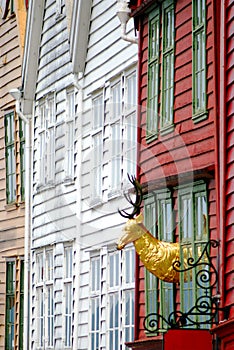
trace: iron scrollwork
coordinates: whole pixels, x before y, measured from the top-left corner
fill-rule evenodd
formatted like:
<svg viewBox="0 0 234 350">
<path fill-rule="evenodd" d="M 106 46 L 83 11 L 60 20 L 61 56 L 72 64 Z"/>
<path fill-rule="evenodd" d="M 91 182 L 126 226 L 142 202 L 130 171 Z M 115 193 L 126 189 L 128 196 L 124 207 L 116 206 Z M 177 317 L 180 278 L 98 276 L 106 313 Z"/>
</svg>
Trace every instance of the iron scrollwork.
<svg viewBox="0 0 234 350">
<path fill-rule="evenodd" d="M 187 260 L 187 264 L 186 268 L 182 268 L 182 263 L 176 260 L 173 264 L 173 268 L 180 273 L 187 273 L 187 276 L 193 274 L 195 277 L 195 282 L 198 287 L 198 295 L 194 305 L 187 311 L 175 310 L 169 314 L 168 319 L 158 313 L 151 313 L 146 316 L 144 320 L 144 327 L 147 332 L 154 333 L 171 329 L 187 327 L 190 328 L 196 327 L 197 329 L 203 325 L 211 325 L 217 322 L 218 311 L 222 309 L 219 308 L 219 299 L 218 295 L 212 296 L 212 292 L 218 285 L 218 273 L 214 265 L 210 256 L 210 248 L 216 248 L 219 246 L 219 242 L 215 240 L 210 240 L 205 245 L 197 261 L 190 257 Z"/>
</svg>

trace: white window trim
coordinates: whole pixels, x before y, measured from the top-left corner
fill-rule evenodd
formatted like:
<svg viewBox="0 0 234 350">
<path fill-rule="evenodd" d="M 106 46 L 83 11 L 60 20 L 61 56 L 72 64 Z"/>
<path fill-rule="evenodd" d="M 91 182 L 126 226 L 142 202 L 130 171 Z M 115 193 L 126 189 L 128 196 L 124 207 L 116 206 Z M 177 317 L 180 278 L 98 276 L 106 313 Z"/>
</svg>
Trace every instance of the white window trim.
<svg viewBox="0 0 234 350">
<path fill-rule="evenodd" d="M 38 188 L 42 188 L 54 185 L 55 173 L 55 158 L 56 120 L 56 95 L 54 91 L 45 97 L 43 97 L 39 103 L 39 116 L 38 134 L 39 138 L 38 142 L 39 160 L 39 179 Z M 52 102 L 52 110 L 50 107 Z"/>
<path fill-rule="evenodd" d="M 76 108 L 76 92 L 74 88 L 69 88 L 66 92 L 66 109 L 65 140 L 65 148 L 66 152 L 65 161 L 65 175 L 64 182 L 66 183 L 73 182 L 74 180 L 75 154 L 75 130 Z M 70 96 L 73 96 L 73 110 L 71 111 L 70 99 Z M 71 115 L 69 113 L 72 112 Z"/>
<path fill-rule="evenodd" d="M 62 339 L 65 349 L 72 349 L 73 333 L 72 334 L 73 319 L 73 315 L 74 311 L 72 306 L 73 294 L 73 269 L 74 257 L 74 253 L 72 245 L 64 245 L 64 254 L 63 259 L 64 257 L 64 262 L 63 267 L 64 265 L 63 280 L 63 318 L 64 320 L 62 328 Z M 66 287 L 70 285 L 71 291 L 71 306 L 70 304 L 71 312 L 71 325 L 70 323 L 71 328 L 70 332 L 71 334 L 70 345 L 66 345 L 66 311 L 66 300 L 67 302 Z M 66 249 L 70 251 L 72 256 L 71 265 L 72 263 L 72 269 L 70 277 L 66 275 L 66 268 L 67 264 L 66 257 L 66 252 L 65 254 Z"/>
</svg>

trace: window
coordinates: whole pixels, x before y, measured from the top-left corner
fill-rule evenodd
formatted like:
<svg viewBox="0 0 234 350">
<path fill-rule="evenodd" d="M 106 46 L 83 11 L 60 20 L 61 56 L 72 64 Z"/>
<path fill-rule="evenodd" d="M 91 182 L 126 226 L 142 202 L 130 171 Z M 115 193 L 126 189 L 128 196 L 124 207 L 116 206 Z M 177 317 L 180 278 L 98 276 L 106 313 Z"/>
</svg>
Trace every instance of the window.
<svg viewBox="0 0 234 350">
<path fill-rule="evenodd" d="M 90 329 L 91 337 L 91 350 L 99 349 L 100 345 L 100 333 L 99 335 L 100 328 L 100 295 L 101 289 L 100 260 L 100 256 L 91 258 L 91 292 L 90 296 L 91 296 L 90 300 L 91 304 L 91 331 Z"/>
<path fill-rule="evenodd" d="M 37 283 L 37 316 L 38 320 L 37 325 L 37 336 L 38 344 L 39 348 L 48 347 L 54 347 L 54 285 L 54 280 L 53 276 L 54 272 L 54 259 L 52 250 L 44 250 L 36 255 L 36 259 L 37 275 L 36 273 Z"/>
<path fill-rule="evenodd" d="M 147 270 L 145 270 L 145 278 L 146 300 L 146 315 L 147 315 L 152 312 L 158 312 L 158 281 L 157 277 L 152 274 Z M 151 233 L 153 235 L 156 237 L 156 203 L 154 195 L 145 198 L 144 203 L 144 223 L 146 227 Z"/>
<path fill-rule="evenodd" d="M 16 168 L 15 147 L 15 123 L 14 112 L 12 112 L 5 115 L 5 144 L 6 150 L 5 148 L 6 158 L 6 190 L 7 202 L 8 204 L 16 201 Z"/>
<path fill-rule="evenodd" d="M 168 1 L 163 3 L 163 40 L 162 65 L 163 72 L 162 83 L 162 95 L 161 118 L 161 131 L 171 131 L 173 122 L 173 109 L 174 97 L 173 99 L 174 91 L 174 4 L 170 1 Z"/>
<path fill-rule="evenodd" d="M 64 314 L 65 320 L 65 324 L 64 328 L 65 332 L 64 340 L 66 348 L 70 348 L 72 345 L 72 304 L 73 296 L 72 298 L 73 292 L 72 286 L 73 268 L 73 252 L 72 247 L 68 246 L 64 248 L 64 281 L 65 307 Z"/>
<path fill-rule="evenodd" d="M 158 231 L 158 237 L 161 241 L 170 242 L 174 242 L 173 232 L 174 224 L 173 215 L 172 200 L 170 191 L 166 191 L 157 194 L 157 209 Z M 169 314 L 175 309 L 175 303 L 174 305 L 175 297 L 175 292 L 173 283 L 169 283 L 161 280 L 159 285 L 160 291 L 160 313 L 168 318 Z M 163 322 L 162 326 L 164 329 L 166 325 Z"/>
<path fill-rule="evenodd" d="M 53 272 L 54 268 L 53 263 L 53 251 L 49 250 L 50 251 L 46 251 L 46 289 L 47 303 L 46 307 L 47 311 L 47 330 L 46 335 L 48 339 L 48 346 L 51 347 L 54 345 L 54 297 L 53 276 Z"/>
<path fill-rule="evenodd" d="M 23 309 L 24 291 L 24 287 L 23 283 L 24 279 L 24 265 L 22 260 L 18 259 L 13 261 L 8 261 L 6 264 L 6 298 L 5 321 L 5 350 L 12 350 L 17 347 L 21 350 L 23 350 Z M 16 329 L 19 329 L 19 337 L 16 337 Z M 19 273 L 15 274 L 18 269 Z"/>
<path fill-rule="evenodd" d="M 55 171 L 55 123 L 56 119 L 55 106 L 55 99 L 53 94 L 51 95 L 41 101 L 39 108 L 40 128 L 39 133 L 40 155 L 40 185 L 46 185 L 54 183 Z"/>
<path fill-rule="evenodd" d="M 154 236 L 163 241 L 173 242 L 173 234 L 172 236 L 173 228 L 172 201 L 170 192 L 163 191 L 154 194 L 146 198 L 144 210 L 145 216 L 145 225 Z M 145 272 L 146 290 L 146 315 L 152 312 L 158 312 L 162 315 L 167 318 L 174 309 L 174 289 L 173 284 L 162 281 L 146 270 Z M 163 323 L 160 326 L 165 329 L 166 325 Z"/>
<path fill-rule="evenodd" d="M 90 261 L 91 265 L 90 298 L 90 313 L 91 317 L 90 328 L 90 349 L 95 350 L 104 347 L 104 346 L 111 350 L 122 348 L 127 349 L 124 344 L 129 341 L 133 341 L 134 319 L 134 283 L 135 261 L 135 250 L 131 247 L 122 251 L 113 251 L 107 252 L 106 248 L 102 248 L 99 255 L 93 256 Z M 105 321 L 107 329 L 106 337 L 100 335 L 101 325 Z M 108 315 L 107 319 L 104 315 Z"/>
<path fill-rule="evenodd" d="M 15 115 L 13 111 L 5 114 L 5 150 L 6 172 L 6 198 L 7 204 L 15 203 L 19 203 L 20 201 L 24 201 L 25 193 L 25 123 Z M 16 163 L 19 163 L 19 167 L 16 167 Z M 19 191 L 15 189 L 19 189 Z"/>
<path fill-rule="evenodd" d="M 181 189 L 179 193 L 180 215 L 180 230 L 181 252 L 181 261 L 184 257 L 187 258 L 192 257 L 196 262 L 209 238 L 208 235 L 208 226 L 207 219 L 208 215 L 206 187 L 204 183 L 198 183 L 194 186 Z M 198 297 L 201 296 L 204 291 L 197 285 L 196 278 L 197 269 L 190 270 L 181 274 L 181 280 L 180 284 L 181 292 L 181 311 L 187 311 L 194 306 Z M 190 316 L 195 321 L 202 322 L 202 316 Z"/>
<path fill-rule="evenodd" d="M 111 189 L 116 190 L 120 189 L 121 183 L 121 163 L 122 147 L 121 143 L 122 139 L 122 109 L 123 91 L 121 81 L 117 81 L 117 83 L 112 86 L 111 90 L 112 100 L 111 107 L 112 107 L 110 115 L 111 139 L 111 176 L 110 180 L 111 184 Z"/>
<path fill-rule="evenodd" d="M 66 149 L 65 170 L 65 180 L 70 181 L 74 179 L 74 153 L 75 131 L 75 92 L 74 90 L 70 90 L 68 91 L 67 92 L 67 105 L 66 126 Z"/>
<path fill-rule="evenodd" d="M 136 174 L 136 156 L 137 134 L 137 121 L 136 110 L 137 102 L 136 79 L 136 73 L 135 71 L 126 76 L 125 93 L 125 109 L 124 132 L 125 138 L 123 146 L 124 148 L 124 178 L 127 179 L 127 173 L 132 175 Z"/>
<path fill-rule="evenodd" d="M 173 124 L 173 92 L 174 88 L 173 84 L 174 80 L 174 6 L 173 1 L 169 0 L 162 3 L 162 12 L 159 6 L 149 14 L 149 21 L 148 46 L 149 50 L 148 67 L 148 94 L 147 117 L 147 122 L 146 129 L 148 142 L 157 137 L 159 122 L 158 108 L 160 101 L 159 102 L 160 81 L 160 73 L 159 69 L 160 65 L 160 37 L 162 37 L 162 86 L 161 117 L 160 127 L 162 132 L 168 132 L 172 130 Z"/>
<path fill-rule="evenodd" d="M 122 257 L 120 252 L 113 252 L 109 254 L 108 286 L 109 308 L 109 324 L 108 329 L 109 339 L 108 343 L 109 345 L 109 349 L 117 349 L 126 342 L 133 340 L 134 310 L 134 272 L 135 260 L 134 248 L 130 249 L 127 249 L 122 252 Z M 120 323 L 121 317 L 123 324 L 123 333 L 121 330 Z M 121 276 L 122 278 L 122 285 L 121 282 Z"/>
<path fill-rule="evenodd" d="M 194 122 L 198 122 L 206 117 L 206 4 L 205 0 L 194 0 L 193 3 L 193 118 Z"/>
<path fill-rule="evenodd" d="M 102 167 L 103 145 L 103 136 L 104 114 L 104 105 L 103 96 L 104 95 L 100 94 L 93 99 L 93 132 L 92 136 L 93 150 L 92 154 L 93 158 L 93 163 L 92 176 L 93 184 L 92 188 L 93 200 L 97 202 L 101 200 L 102 192 Z"/>
<path fill-rule="evenodd" d="M 136 83 L 136 71 L 125 72 L 111 84 L 111 105 L 109 121 L 111 133 L 110 132 L 111 148 L 111 160 L 110 164 L 111 168 L 110 187 L 109 197 L 119 192 L 124 184 L 127 183 L 127 173 L 134 175 L 136 172 L 136 141 L 137 131 L 136 102 L 137 98 Z"/>
<path fill-rule="evenodd" d="M 130 70 L 117 77 L 113 81 L 106 83 L 105 88 L 93 98 L 93 129 L 92 133 L 93 155 L 93 165 L 92 174 L 93 190 L 92 188 L 93 199 L 92 204 L 101 202 L 104 190 L 103 175 L 104 169 L 108 169 L 108 181 L 109 185 L 107 198 L 111 198 L 119 194 L 122 188 L 128 183 L 127 178 L 127 173 L 134 175 L 136 171 L 136 144 L 137 128 L 136 105 L 137 96 L 136 87 L 136 74 L 135 70 Z"/>
</svg>

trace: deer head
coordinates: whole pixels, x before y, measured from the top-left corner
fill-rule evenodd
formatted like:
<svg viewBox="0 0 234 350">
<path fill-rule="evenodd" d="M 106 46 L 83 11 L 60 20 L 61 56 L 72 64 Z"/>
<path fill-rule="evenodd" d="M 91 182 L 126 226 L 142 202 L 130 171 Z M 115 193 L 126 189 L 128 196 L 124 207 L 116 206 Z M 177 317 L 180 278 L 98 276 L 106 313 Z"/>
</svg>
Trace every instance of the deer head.
<svg viewBox="0 0 234 350">
<path fill-rule="evenodd" d="M 144 232 L 143 226 L 143 217 L 140 213 L 140 207 L 142 202 L 143 196 L 142 191 L 142 187 L 138 181 L 135 176 L 131 176 L 128 174 L 129 181 L 133 184 L 135 191 L 136 196 L 135 197 L 135 202 L 131 199 L 130 194 L 124 194 L 126 199 L 133 207 L 132 213 L 129 213 L 124 210 L 118 210 L 118 211 L 122 217 L 129 219 L 126 224 L 123 230 L 124 232 L 123 236 L 119 240 L 117 244 L 117 249 L 122 249 L 128 244 L 140 238 Z"/>
</svg>

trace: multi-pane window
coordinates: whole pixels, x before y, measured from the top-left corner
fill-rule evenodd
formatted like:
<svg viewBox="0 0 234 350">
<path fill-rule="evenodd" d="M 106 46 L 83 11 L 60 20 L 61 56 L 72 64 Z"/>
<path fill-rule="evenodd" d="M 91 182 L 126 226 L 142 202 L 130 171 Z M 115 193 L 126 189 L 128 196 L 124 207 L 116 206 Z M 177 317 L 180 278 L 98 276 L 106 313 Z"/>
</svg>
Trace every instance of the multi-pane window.
<svg viewBox="0 0 234 350">
<path fill-rule="evenodd" d="M 92 116 L 93 120 L 92 142 L 93 146 L 93 158 L 92 181 L 93 183 L 92 194 L 95 204 L 95 199 L 100 202 L 103 192 L 103 170 L 108 168 L 108 180 L 109 186 L 108 197 L 112 197 L 119 193 L 127 180 L 127 173 L 134 175 L 136 171 L 136 142 L 137 128 L 136 105 L 137 98 L 136 85 L 136 73 L 133 69 L 132 71 L 125 72 L 110 83 L 108 82 L 102 92 L 96 95 L 93 101 L 93 112 Z"/>
<path fill-rule="evenodd" d="M 15 123 L 14 112 L 12 112 L 5 115 L 5 143 L 6 165 L 6 189 L 7 203 L 11 203 L 15 201 L 16 199 L 16 168 L 15 147 Z"/>
<path fill-rule="evenodd" d="M 55 105 L 55 101 L 54 94 L 53 94 L 40 102 L 39 111 L 40 126 L 39 131 L 39 141 L 40 149 L 39 147 L 40 165 L 40 185 L 45 185 L 50 184 L 54 182 L 55 172 L 55 126 L 56 118 Z"/>
<path fill-rule="evenodd" d="M 151 233 L 160 240 L 171 242 L 173 241 L 173 226 L 172 203 L 170 192 L 164 191 L 150 196 L 145 199 L 144 213 L 145 215 L 145 224 Z M 174 295 L 173 284 L 159 280 L 152 274 L 146 270 L 145 278 L 146 282 L 146 314 L 153 312 L 158 312 L 165 317 L 168 317 L 173 310 L 174 304 Z M 165 325 L 161 323 L 160 327 L 165 327 Z"/>
<path fill-rule="evenodd" d="M 122 144 L 122 109 L 123 91 L 121 81 L 116 81 L 118 82 L 111 87 L 112 101 L 111 105 L 112 107 L 110 115 L 111 140 L 111 176 L 110 180 L 111 184 L 111 188 L 115 190 L 120 189 L 121 183 L 121 166 Z"/>
<path fill-rule="evenodd" d="M 117 349 L 124 345 L 124 343 L 133 340 L 134 309 L 134 273 L 135 259 L 134 248 L 123 250 L 122 256 L 120 252 L 112 252 L 109 254 L 108 287 L 109 309 L 108 339 L 109 349 Z M 121 320 L 122 318 L 123 330 L 121 330 Z"/>
<path fill-rule="evenodd" d="M 198 121 L 205 117 L 206 107 L 206 0 L 193 0 L 193 117 L 194 121 Z"/>
<path fill-rule="evenodd" d="M 74 155 L 75 133 L 75 92 L 74 90 L 70 90 L 68 91 L 67 92 L 67 105 L 66 126 L 66 150 L 65 171 L 65 179 L 70 180 L 74 179 Z"/>
<path fill-rule="evenodd" d="M 54 259 L 52 250 L 45 250 L 37 254 L 36 259 L 36 263 L 37 271 L 36 275 L 37 291 L 37 339 L 39 348 L 48 347 L 54 347 Z"/>
<path fill-rule="evenodd" d="M 51 347 L 54 345 L 54 292 L 53 279 L 54 281 L 53 274 L 54 269 L 53 258 L 53 252 L 52 250 L 48 250 L 47 252 L 46 250 L 46 285 L 47 305 L 47 331 L 46 333 L 48 341 L 48 346 Z"/>
<path fill-rule="evenodd" d="M 161 80 L 162 88 L 161 105 L 160 112 L 161 116 L 160 123 L 161 130 L 165 132 L 170 131 L 173 124 L 173 94 L 174 86 L 173 88 L 174 74 L 174 8 L 173 1 L 169 0 L 162 3 L 162 10 L 159 5 L 155 10 L 151 12 L 149 16 L 148 49 L 149 54 L 148 61 L 148 93 L 147 116 L 147 123 L 146 128 L 147 138 L 149 141 L 154 138 L 157 137 L 159 124 L 159 109 L 160 73 L 159 67 L 162 60 L 162 75 Z M 160 38 L 162 38 L 162 54 L 160 51 Z"/>
<path fill-rule="evenodd" d="M 163 37 L 162 65 L 163 69 L 162 86 L 162 94 L 161 117 L 161 129 L 171 128 L 173 121 L 173 106 L 174 100 L 173 96 L 174 92 L 174 4 L 171 0 L 163 3 L 163 27 L 162 31 Z"/>
<path fill-rule="evenodd" d="M 13 111 L 5 114 L 5 149 L 6 171 L 6 199 L 8 204 L 20 201 L 18 200 L 24 201 L 25 193 L 25 123 L 20 119 L 16 117 Z M 19 163 L 20 167 L 16 167 L 16 163 Z M 16 178 L 21 180 L 19 181 L 16 182 Z M 16 191 L 17 188 L 19 188 L 20 192 Z"/>
<path fill-rule="evenodd" d="M 158 312 L 158 281 L 157 277 L 156 277 L 147 270 L 145 272 L 145 278 L 146 300 L 146 315 L 147 315 L 152 312 Z M 152 196 L 145 198 L 144 205 L 144 223 L 147 229 L 150 231 L 152 235 L 156 237 L 156 204 L 155 197 L 153 194 Z"/>
<path fill-rule="evenodd" d="M 23 311 L 24 289 L 24 283 L 23 285 L 24 277 L 24 265 L 22 260 L 18 259 L 15 261 L 8 261 L 6 264 L 6 296 L 5 319 L 5 350 L 12 350 L 16 348 L 23 350 Z"/>
<path fill-rule="evenodd" d="M 173 233 L 173 228 L 174 228 L 172 204 L 171 193 L 168 191 L 160 193 L 157 194 L 157 209 L 158 231 L 158 236 L 159 240 L 167 242 L 174 242 Z M 166 282 L 161 280 L 159 285 L 160 291 L 160 313 L 168 318 L 169 314 L 174 310 L 174 287 L 173 283 Z M 162 324 L 163 328 L 165 328 L 165 324 Z"/>
<path fill-rule="evenodd" d="M 135 250 L 131 247 L 121 251 L 110 251 L 108 254 L 105 248 L 98 256 L 91 257 L 90 282 L 90 314 L 91 318 L 90 323 L 90 349 L 95 350 L 105 346 L 110 350 L 119 349 L 125 349 L 125 342 L 133 341 L 134 319 L 134 289 L 135 255 Z M 104 335 L 102 324 L 106 324 L 106 331 Z"/>
<path fill-rule="evenodd" d="M 136 110 L 137 102 L 136 81 L 136 71 L 126 76 L 125 87 L 125 111 L 124 130 L 125 132 L 123 148 L 124 146 L 124 178 L 127 178 L 127 173 L 132 175 L 136 173 L 136 158 L 137 136 L 137 121 Z"/>
<path fill-rule="evenodd" d="M 180 232 L 181 254 L 181 261 L 190 257 L 192 257 L 196 262 L 199 257 L 204 246 L 207 242 L 209 238 L 208 235 L 208 226 L 207 219 L 208 215 L 206 187 L 204 183 L 199 183 L 193 186 L 181 189 L 179 192 L 180 216 Z M 196 268 L 181 274 L 180 286 L 181 292 L 181 307 L 182 311 L 188 311 L 194 306 L 198 297 L 201 296 L 204 291 L 199 286 L 196 279 L 196 275 L 198 271 Z M 193 321 L 202 321 L 202 316 L 190 316 L 193 317 Z M 208 284 L 205 292 L 207 292 L 209 286 Z M 209 277 L 207 274 L 207 281 L 209 281 Z"/>
<path fill-rule="evenodd" d="M 98 96 L 94 98 L 93 103 L 93 112 L 92 116 L 93 122 L 93 132 L 92 136 L 93 150 L 92 154 L 93 158 L 92 157 L 93 162 L 92 175 L 92 192 L 93 200 L 100 200 L 102 193 L 102 165 L 103 143 L 103 137 L 104 115 L 104 103 L 103 94 L 99 94 Z"/>
<path fill-rule="evenodd" d="M 111 105 L 109 121 L 111 133 L 110 132 L 111 148 L 111 160 L 110 164 L 111 168 L 110 185 L 110 196 L 121 189 L 123 183 L 127 178 L 127 173 L 134 175 L 136 171 L 136 134 L 137 136 L 136 128 L 137 124 L 136 113 L 137 96 L 136 87 L 136 73 L 134 70 L 133 72 L 125 73 L 113 82 L 111 86 Z"/>
<path fill-rule="evenodd" d="M 90 299 L 91 307 L 91 327 L 90 331 L 91 341 L 91 350 L 99 349 L 100 345 L 100 304 L 101 282 L 101 270 L 100 257 L 98 256 L 96 257 L 91 258 L 91 279 L 90 283 L 91 289 Z"/>
<path fill-rule="evenodd" d="M 133 341 L 134 337 L 134 302 L 135 280 L 135 251 L 132 247 L 131 249 L 125 249 L 123 252 L 123 309 L 122 320 L 123 324 L 123 332 L 122 337 L 125 342 Z"/>
<path fill-rule="evenodd" d="M 72 303 L 73 297 L 72 299 L 73 291 L 72 287 L 73 267 L 73 250 L 71 246 L 68 246 L 64 248 L 64 293 L 65 297 L 64 304 L 65 307 L 64 312 L 65 321 L 64 328 L 64 339 L 65 347 L 69 349 L 72 345 L 72 311 L 73 311 L 72 307 Z"/>
<path fill-rule="evenodd" d="M 109 348 L 114 350 L 119 348 L 120 346 L 120 308 L 119 288 L 120 286 L 120 267 L 119 262 L 120 256 L 117 251 L 109 255 L 109 288 L 108 292 L 109 298 L 109 309 L 110 307 L 109 314 Z"/>
<path fill-rule="evenodd" d="M 13 262 L 8 262 L 6 268 L 6 279 L 7 277 L 6 284 L 6 322 L 5 331 L 6 329 L 5 336 L 5 348 L 8 350 L 14 349 L 15 337 L 15 281 L 15 262 L 11 261 Z"/>
</svg>

